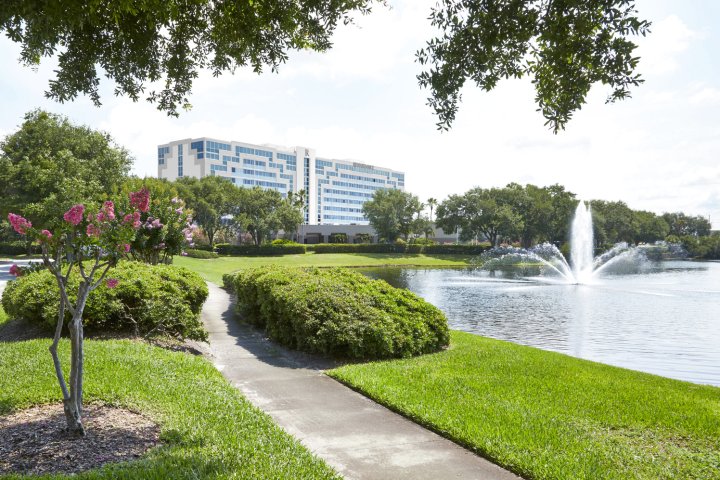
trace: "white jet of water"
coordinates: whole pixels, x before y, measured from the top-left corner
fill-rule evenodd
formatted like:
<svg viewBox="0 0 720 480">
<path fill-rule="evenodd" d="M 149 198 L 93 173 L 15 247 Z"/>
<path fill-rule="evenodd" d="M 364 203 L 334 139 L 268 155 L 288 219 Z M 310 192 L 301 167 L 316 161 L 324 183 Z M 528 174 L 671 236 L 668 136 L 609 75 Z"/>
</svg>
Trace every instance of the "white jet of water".
<svg viewBox="0 0 720 480">
<path fill-rule="evenodd" d="M 594 245 L 592 217 L 590 209 L 584 202 L 580 201 L 577 206 L 571 227 L 570 246 L 571 247 L 570 258 L 574 279 L 574 283 L 588 283 L 593 275 L 594 259 Z"/>
<path fill-rule="evenodd" d="M 561 283 L 578 284 L 592 284 L 598 274 L 612 266 L 616 266 L 625 261 L 629 261 L 636 265 L 644 260 L 644 254 L 641 249 L 630 246 L 626 243 L 620 243 L 600 256 L 594 258 L 594 240 L 592 215 L 589 207 L 582 200 L 577 206 L 571 226 L 570 235 L 570 262 L 568 262 L 557 247 L 548 243 L 538 245 L 530 249 L 501 249 L 502 255 L 486 260 L 483 268 L 492 268 L 498 266 L 528 261 L 541 263 L 552 274 L 546 281 L 554 281 L 559 276 Z M 494 254 L 500 249 L 494 249 L 489 252 L 490 256 Z"/>
</svg>

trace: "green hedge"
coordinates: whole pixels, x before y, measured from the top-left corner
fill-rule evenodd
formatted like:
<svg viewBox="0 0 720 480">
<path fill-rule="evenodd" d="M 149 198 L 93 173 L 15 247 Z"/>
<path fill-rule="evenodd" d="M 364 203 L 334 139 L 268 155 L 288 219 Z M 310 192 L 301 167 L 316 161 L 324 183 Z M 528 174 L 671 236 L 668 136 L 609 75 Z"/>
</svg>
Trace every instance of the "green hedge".
<svg viewBox="0 0 720 480">
<path fill-rule="evenodd" d="M 399 254 L 430 254 L 479 255 L 490 248 L 489 244 L 469 245 L 430 245 L 397 243 L 387 244 L 382 243 L 370 244 L 366 243 L 352 244 L 324 243 L 322 244 L 269 244 L 260 246 L 220 244 L 216 245 L 216 249 L 219 255 L 244 256 L 276 256 L 294 254 L 302 254 L 308 252 L 314 252 L 318 254 L 335 253 L 376 253 Z"/>
<path fill-rule="evenodd" d="M 240 312 L 252 323 L 265 329 L 270 338 L 292 348 L 312 353 L 320 353 L 342 358 L 375 359 L 410 356 L 437 351 L 449 344 L 447 320 L 441 311 L 409 291 L 395 288 L 381 280 L 372 280 L 359 273 L 346 269 L 306 269 L 273 266 L 248 270 L 224 277 L 225 284 L 231 286 L 237 295 Z"/>
<path fill-rule="evenodd" d="M 218 254 L 214 252 L 200 249 L 187 249 L 183 251 L 187 254 L 185 255 L 191 258 L 208 259 L 214 258 L 218 258 Z"/>
<path fill-rule="evenodd" d="M 329 253 L 384 253 L 407 254 L 444 254 L 467 255 L 479 255 L 490 248 L 489 244 L 469 245 L 438 245 L 404 244 L 400 243 L 386 244 L 316 244 L 307 246 L 307 251 L 313 251 L 318 254 Z"/>
<path fill-rule="evenodd" d="M 7 255 L 22 255 L 28 253 L 28 249 L 27 242 L 23 241 L 13 241 L 11 242 L 0 242 L 0 254 Z M 35 254 L 40 254 L 40 249 L 39 245 L 30 245 L 30 253 Z"/>
<path fill-rule="evenodd" d="M 248 245 L 241 245 L 219 244 L 216 247 L 216 251 L 221 255 L 246 256 L 273 256 L 293 254 L 304 254 L 306 251 L 305 245 L 299 244 L 284 244 L 276 245 L 268 244 L 260 246 Z"/>
<path fill-rule="evenodd" d="M 83 323 L 89 331 L 120 331 L 129 333 L 146 334 L 150 331 L 201 340 L 207 339 L 207 334 L 199 318 L 201 308 L 208 294 L 207 286 L 199 275 L 187 269 L 165 265 L 154 266 L 136 262 L 123 262 L 109 272 L 108 277 L 120 280 L 116 288 L 110 289 L 103 284 L 91 293 L 84 311 Z M 21 319 L 54 327 L 57 321 L 58 303 L 58 288 L 55 278 L 46 270 L 25 275 L 8 283 L 2 297 L 2 306 L 10 318 Z M 79 285 L 79 275 L 75 272 L 71 277 L 68 291 L 73 302 Z"/>
</svg>

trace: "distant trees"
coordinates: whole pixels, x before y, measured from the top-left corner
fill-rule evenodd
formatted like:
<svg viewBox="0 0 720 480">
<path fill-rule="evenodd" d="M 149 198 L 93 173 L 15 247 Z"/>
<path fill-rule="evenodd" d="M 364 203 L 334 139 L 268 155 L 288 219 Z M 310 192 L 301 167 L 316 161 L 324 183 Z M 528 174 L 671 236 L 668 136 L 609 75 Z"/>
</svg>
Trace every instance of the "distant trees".
<svg viewBox="0 0 720 480">
<path fill-rule="evenodd" d="M 363 204 L 363 213 L 377 233 L 380 239 L 391 243 L 401 236 L 407 240 L 412 233 L 424 233 L 428 225 L 422 221 L 421 213 L 423 206 L 418 197 L 407 192 L 393 189 L 377 190 L 371 199 Z"/>
<path fill-rule="evenodd" d="M 256 186 L 251 189 L 242 188 L 238 189 L 239 194 L 237 202 L 234 208 L 234 222 L 242 230 L 249 233 L 256 245 L 260 245 L 281 229 L 287 232 L 294 232 L 303 221 L 302 210 L 298 203 L 291 198 L 283 198 L 279 192 L 274 190 L 266 190 Z"/>
<path fill-rule="evenodd" d="M 218 176 L 207 176 L 200 179 L 189 177 L 180 178 L 177 182 L 180 197 L 184 199 L 187 205 L 193 212 L 193 220 L 205 233 L 211 246 L 215 243 L 218 232 L 231 231 L 233 227 L 229 221 L 223 218 L 233 216 L 240 201 L 240 191 L 229 179 Z"/>
<path fill-rule="evenodd" d="M 461 195 L 451 195 L 438 206 L 436 224 L 447 232 L 460 231 L 460 238 L 464 240 L 477 239 L 488 239 L 494 246 L 504 241 L 519 241 L 525 246 L 544 241 L 565 241 L 570 216 L 577 203 L 572 193 L 565 191 L 563 186 L 556 185 L 541 188 L 531 185 L 522 186 L 514 182 L 503 188 L 474 188 Z"/>
<path fill-rule="evenodd" d="M 669 234 L 674 235 L 679 237 L 689 235 L 698 237 L 710 235 L 711 229 L 711 224 L 708 220 L 700 216 L 688 216 L 681 212 L 677 212 L 673 213 L 664 213 L 662 217 L 669 227 Z"/>
<path fill-rule="evenodd" d="M 459 231 L 461 240 L 484 239 L 495 245 L 504 242 L 518 242 L 525 248 L 537 243 L 549 242 L 559 245 L 567 241 L 572 217 L 578 202 L 576 195 L 560 185 L 541 187 L 529 184 L 524 186 L 512 183 L 502 188 L 473 188 L 463 194 L 451 195 L 438 205 L 436 225 L 448 233 Z M 666 239 L 670 234 L 679 239 L 687 236 L 702 237 L 709 235 L 711 226 L 708 220 L 699 216 L 688 216 L 682 213 L 667 213 L 660 215 L 646 211 L 635 211 L 620 201 L 593 200 L 589 202 L 593 215 L 595 243 L 599 245 L 612 245 L 619 242 L 638 243 L 649 243 Z"/>
<path fill-rule="evenodd" d="M 121 185 L 128 173 L 133 160 L 127 150 L 116 145 L 110 136 L 85 126 L 74 125 L 65 117 L 40 110 L 35 110 L 26 114 L 19 130 L 7 136 L 0 144 L 0 217 L 5 219 L 10 211 L 22 214 L 33 222 L 51 227 L 58 223 L 58 218 L 74 204 L 99 202 Z"/>
</svg>

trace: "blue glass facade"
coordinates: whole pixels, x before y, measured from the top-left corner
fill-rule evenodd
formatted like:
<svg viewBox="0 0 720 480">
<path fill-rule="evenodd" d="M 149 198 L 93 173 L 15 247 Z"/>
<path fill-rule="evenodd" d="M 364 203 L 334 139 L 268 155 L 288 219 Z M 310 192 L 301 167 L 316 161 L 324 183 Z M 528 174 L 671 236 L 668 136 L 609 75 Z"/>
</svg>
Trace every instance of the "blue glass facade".
<svg viewBox="0 0 720 480">
<path fill-rule="evenodd" d="M 277 190 L 285 197 L 291 192 L 306 191 L 305 202 L 305 224 L 356 224 L 363 225 L 368 223 L 362 212 L 362 206 L 378 189 L 404 189 L 404 173 L 351 161 L 316 158 L 314 150 L 302 147 L 288 149 L 229 142 L 205 138 L 176 141 L 158 147 L 158 171 L 161 178 L 214 175 L 228 178 L 236 185 L 243 187 L 258 187 Z"/>
</svg>

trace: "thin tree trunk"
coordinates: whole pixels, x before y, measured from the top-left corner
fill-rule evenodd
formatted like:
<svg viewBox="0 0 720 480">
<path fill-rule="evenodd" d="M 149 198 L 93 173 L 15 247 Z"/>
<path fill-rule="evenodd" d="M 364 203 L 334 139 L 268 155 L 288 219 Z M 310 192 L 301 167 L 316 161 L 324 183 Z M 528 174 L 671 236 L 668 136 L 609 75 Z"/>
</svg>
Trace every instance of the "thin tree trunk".
<svg viewBox="0 0 720 480">
<path fill-rule="evenodd" d="M 58 317 L 54 338 L 49 350 L 53 359 L 56 374 L 63 396 L 63 402 L 67 401 L 70 397 L 66 382 L 64 378 L 60 361 L 57 353 L 57 349 L 61 335 L 64 320 L 65 310 L 65 303 L 61 296 Z"/>
<path fill-rule="evenodd" d="M 84 435 L 85 431 L 82 421 L 83 377 L 83 336 L 82 315 L 89 291 L 89 286 L 84 283 L 79 287 L 77 303 L 73 317 L 69 326 L 71 343 L 70 397 L 64 401 L 64 408 L 69 431 L 79 435 Z"/>
</svg>

